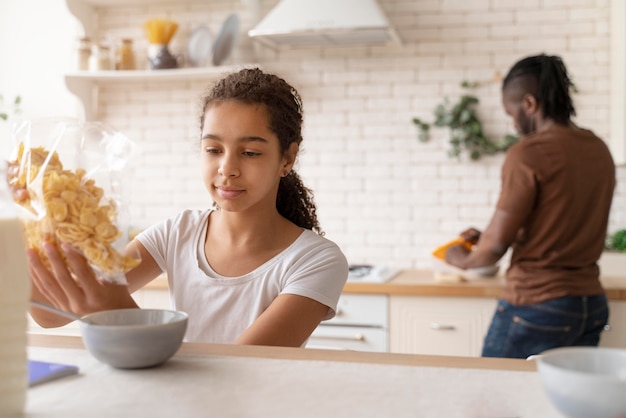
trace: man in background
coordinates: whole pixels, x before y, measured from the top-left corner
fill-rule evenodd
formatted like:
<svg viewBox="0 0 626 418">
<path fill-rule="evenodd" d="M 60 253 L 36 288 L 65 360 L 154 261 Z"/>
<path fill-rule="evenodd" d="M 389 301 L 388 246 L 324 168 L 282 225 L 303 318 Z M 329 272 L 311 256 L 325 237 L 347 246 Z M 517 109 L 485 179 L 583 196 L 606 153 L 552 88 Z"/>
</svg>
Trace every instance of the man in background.
<svg viewBox="0 0 626 418">
<path fill-rule="evenodd" d="M 446 262 L 464 269 L 493 265 L 512 247 L 512 252 L 504 289 L 484 342 L 482 356 L 524 358 L 551 348 L 566 346 L 597 346 L 609 314 L 607 300 L 599 278 L 598 260 L 603 250 L 615 184 L 615 166 L 606 144 L 592 132 L 577 126 L 570 120 L 575 111 L 570 94 L 572 83 L 561 57 L 542 55 L 523 58 L 512 67 L 503 81 L 502 98 L 505 111 L 512 119 L 522 138 L 507 151 L 501 174 L 501 192 L 491 221 L 483 233 L 472 227 L 461 234 L 475 245 L 471 252 L 461 245 L 452 246 L 446 253 Z"/>
</svg>

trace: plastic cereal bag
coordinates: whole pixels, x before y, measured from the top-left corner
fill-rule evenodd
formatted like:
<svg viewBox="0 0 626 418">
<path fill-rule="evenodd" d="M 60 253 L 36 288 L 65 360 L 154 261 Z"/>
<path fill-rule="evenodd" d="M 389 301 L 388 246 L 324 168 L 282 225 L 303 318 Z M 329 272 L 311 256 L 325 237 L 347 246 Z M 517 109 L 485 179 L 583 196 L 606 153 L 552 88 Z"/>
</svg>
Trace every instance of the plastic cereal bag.
<svg viewBox="0 0 626 418">
<path fill-rule="evenodd" d="M 125 273 L 139 264 L 140 259 L 123 256 L 123 250 L 128 240 L 129 221 L 123 180 L 124 168 L 137 149 L 137 145 L 123 135 L 98 122 L 81 122 L 65 119 L 43 119 L 20 122 L 13 130 L 14 150 L 9 162 L 9 182 L 13 190 L 16 203 L 21 207 L 27 245 L 39 252 L 45 263 L 47 259 L 41 248 L 41 243 L 45 241 L 56 244 L 67 243 L 80 250 L 102 280 L 118 284 L 126 284 Z"/>
</svg>

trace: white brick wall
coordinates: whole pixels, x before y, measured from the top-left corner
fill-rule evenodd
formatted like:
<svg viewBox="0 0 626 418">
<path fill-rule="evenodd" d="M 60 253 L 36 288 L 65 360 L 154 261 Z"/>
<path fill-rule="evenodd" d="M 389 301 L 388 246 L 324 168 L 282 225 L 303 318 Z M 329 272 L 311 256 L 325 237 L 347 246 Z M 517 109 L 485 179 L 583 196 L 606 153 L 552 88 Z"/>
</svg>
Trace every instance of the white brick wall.
<svg viewBox="0 0 626 418">
<path fill-rule="evenodd" d="M 298 168 L 307 185 L 314 189 L 322 225 L 330 239 L 338 242 L 353 263 L 385 263 L 400 268 L 429 266 L 429 251 L 468 226 L 485 227 L 498 195 L 501 155 L 475 162 L 450 160 L 447 156 L 447 131 L 435 129 L 429 143 L 419 143 L 411 118 L 432 119 L 431 111 L 444 95 L 456 96 L 462 92 L 459 83 L 464 79 L 489 82 L 496 73 L 505 74 L 514 61 L 526 55 L 542 52 L 562 55 L 581 92 L 575 97 L 580 123 L 606 138 L 609 131 L 609 5 L 607 0 L 441 0 L 379 0 L 404 43 L 395 47 L 315 48 L 278 52 L 256 47 L 256 59 L 265 69 L 279 73 L 301 91 L 305 112 L 305 138 Z M 134 193 L 132 217 L 140 228 L 187 207 L 205 207 L 210 203 L 200 178 L 195 149 L 198 134 L 198 99 L 207 86 L 201 82 L 177 82 L 104 86 L 100 93 L 99 119 L 106 120 L 141 144 L 143 150 L 129 179 Z M 184 44 L 194 26 L 207 23 L 216 33 L 223 19 L 233 10 L 240 13 L 245 31 L 253 18 L 240 1 L 221 0 L 192 5 L 133 7 L 102 12 L 99 23 L 102 37 L 134 36 L 138 54 L 146 50 L 142 32 L 138 28 L 147 16 L 169 16 L 182 24 L 171 47 L 177 52 L 184 52 Z M 500 104 L 500 86 L 495 82 L 475 90 L 481 101 L 480 114 L 489 133 L 499 137 L 512 130 Z M 626 172 L 620 167 L 618 188 L 612 212 L 610 230 L 626 227 Z M 276 0 L 263 1 L 263 14 Z"/>
</svg>

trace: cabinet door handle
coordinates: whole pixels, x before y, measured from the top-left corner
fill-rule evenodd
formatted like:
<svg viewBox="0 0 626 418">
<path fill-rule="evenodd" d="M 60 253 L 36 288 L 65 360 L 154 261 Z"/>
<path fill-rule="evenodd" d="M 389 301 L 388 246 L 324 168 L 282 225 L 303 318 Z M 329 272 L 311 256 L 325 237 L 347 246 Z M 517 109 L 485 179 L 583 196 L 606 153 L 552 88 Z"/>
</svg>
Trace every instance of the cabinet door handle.
<svg viewBox="0 0 626 418">
<path fill-rule="evenodd" d="M 357 333 L 353 336 L 339 336 L 317 335 L 311 335 L 310 339 L 332 340 L 347 341 L 351 341 L 364 342 L 366 339 L 364 335 L 360 333 Z"/>
<path fill-rule="evenodd" d="M 452 325 L 446 325 L 434 322 L 430 324 L 430 328 L 434 330 L 441 330 L 445 331 L 456 330 L 456 327 Z"/>
</svg>

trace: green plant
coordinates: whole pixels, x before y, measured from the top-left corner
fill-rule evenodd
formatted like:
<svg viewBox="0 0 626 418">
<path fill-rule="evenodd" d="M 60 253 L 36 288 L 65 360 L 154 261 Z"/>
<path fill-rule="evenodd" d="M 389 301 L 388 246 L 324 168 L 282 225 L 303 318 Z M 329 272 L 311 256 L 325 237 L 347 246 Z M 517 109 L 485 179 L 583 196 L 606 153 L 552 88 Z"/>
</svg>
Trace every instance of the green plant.
<svg viewBox="0 0 626 418">
<path fill-rule="evenodd" d="M 487 137 L 483 130 L 482 124 L 476 113 L 476 108 L 480 101 L 475 95 L 465 94 L 460 97 L 458 102 L 452 104 L 447 97 L 444 101 L 436 106 L 433 113 L 435 118 L 431 125 L 438 127 L 447 127 L 450 131 L 450 137 L 449 142 L 451 147 L 447 154 L 452 158 L 459 158 L 464 151 L 468 152 L 471 160 L 478 160 L 484 155 L 490 155 L 500 152 L 504 152 L 519 139 L 516 135 L 507 135 L 500 141 L 496 142 Z M 418 130 L 418 139 L 422 142 L 428 142 L 431 124 L 414 117 L 413 122 Z M 464 81 L 460 86 L 467 89 L 478 87 L 480 83 Z"/>
<path fill-rule="evenodd" d="M 0 120 L 7 121 L 11 113 L 15 114 L 19 113 L 21 101 L 21 96 L 16 96 L 13 101 L 9 106 L 8 111 L 4 102 L 4 97 L 0 93 Z"/>
<path fill-rule="evenodd" d="M 613 234 L 608 236 L 605 244 L 605 248 L 609 250 L 620 251 L 626 252 L 626 230 L 618 230 Z"/>
</svg>

